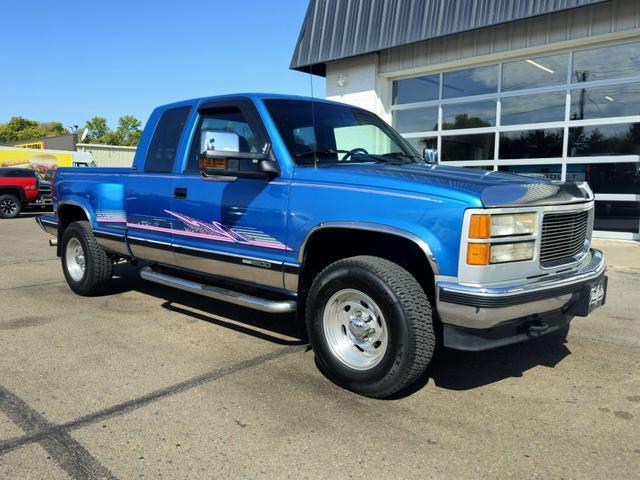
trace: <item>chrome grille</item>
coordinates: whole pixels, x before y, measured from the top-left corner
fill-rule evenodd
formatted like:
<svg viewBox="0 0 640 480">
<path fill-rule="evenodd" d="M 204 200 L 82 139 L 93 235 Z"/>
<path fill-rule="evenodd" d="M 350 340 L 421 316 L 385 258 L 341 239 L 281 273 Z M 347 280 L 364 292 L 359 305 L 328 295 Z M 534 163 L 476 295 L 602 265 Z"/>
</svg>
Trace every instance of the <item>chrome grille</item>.
<svg viewBox="0 0 640 480">
<path fill-rule="evenodd" d="M 540 252 L 540 262 L 543 264 L 552 262 L 561 264 L 563 260 L 570 261 L 583 250 L 586 240 L 590 234 L 590 213 L 593 209 L 583 211 L 556 213 L 546 213 L 543 219 Z"/>
</svg>

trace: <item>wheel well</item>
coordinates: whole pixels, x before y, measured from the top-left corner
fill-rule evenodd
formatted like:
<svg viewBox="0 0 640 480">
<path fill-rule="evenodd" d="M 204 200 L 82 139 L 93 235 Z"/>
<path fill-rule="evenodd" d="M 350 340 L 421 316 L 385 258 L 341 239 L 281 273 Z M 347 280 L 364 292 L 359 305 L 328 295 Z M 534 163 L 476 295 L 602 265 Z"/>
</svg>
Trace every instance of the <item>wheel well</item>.
<svg viewBox="0 0 640 480">
<path fill-rule="evenodd" d="M 58 207 L 56 214 L 58 221 L 58 241 L 56 249 L 57 256 L 61 257 L 62 239 L 63 233 L 72 222 L 77 221 L 89 220 L 85 212 L 81 207 L 74 205 L 63 205 Z"/>
<path fill-rule="evenodd" d="M 58 208 L 57 213 L 57 217 L 58 219 L 60 232 L 64 231 L 69 224 L 75 221 L 89 220 L 85 212 L 81 207 L 74 205 L 63 205 Z"/>
<path fill-rule="evenodd" d="M 327 228 L 318 231 L 307 241 L 304 253 L 303 264 L 299 285 L 299 292 L 303 298 L 310 287 L 316 274 L 330 264 L 340 259 L 360 255 L 370 255 L 385 258 L 403 267 L 415 277 L 429 297 L 434 300 L 434 273 L 424 252 L 418 245 L 411 240 L 394 234 L 364 230 L 359 230 L 347 228 Z"/>
<path fill-rule="evenodd" d="M 22 189 L 18 188 L 4 187 L 0 189 L 0 195 L 6 194 L 10 194 L 18 197 L 22 203 L 24 197 Z"/>
</svg>

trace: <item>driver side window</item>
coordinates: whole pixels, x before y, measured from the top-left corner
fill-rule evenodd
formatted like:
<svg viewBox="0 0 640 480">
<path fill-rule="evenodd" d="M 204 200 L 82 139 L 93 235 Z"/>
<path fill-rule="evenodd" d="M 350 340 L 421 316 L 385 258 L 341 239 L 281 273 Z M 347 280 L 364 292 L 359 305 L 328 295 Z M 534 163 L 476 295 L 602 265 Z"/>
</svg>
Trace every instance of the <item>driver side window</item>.
<svg viewBox="0 0 640 480">
<path fill-rule="evenodd" d="M 196 132 L 193 139 L 185 171 L 186 172 L 199 172 L 200 142 L 201 133 L 206 130 L 212 130 L 237 134 L 239 138 L 238 151 L 244 153 L 260 153 L 263 146 L 249 124 L 241 110 L 236 107 L 221 107 L 221 108 L 209 111 L 200 118 Z M 258 162 L 253 163 L 244 161 L 242 164 L 242 170 L 258 170 Z"/>
</svg>

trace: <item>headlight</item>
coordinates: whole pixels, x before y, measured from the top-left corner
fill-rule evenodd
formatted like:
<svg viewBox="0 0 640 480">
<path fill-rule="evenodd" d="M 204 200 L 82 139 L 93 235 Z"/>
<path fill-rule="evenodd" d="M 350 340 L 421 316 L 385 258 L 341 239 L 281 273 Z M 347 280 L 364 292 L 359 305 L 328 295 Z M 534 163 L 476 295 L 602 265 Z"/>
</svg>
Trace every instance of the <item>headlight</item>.
<svg viewBox="0 0 640 480">
<path fill-rule="evenodd" d="M 521 214 L 497 215 L 491 215 L 491 236 L 494 237 L 514 235 L 519 235 L 532 234 L 535 232 L 536 220 L 536 213 L 523 213 Z"/>
<path fill-rule="evenodd" d="M 533 259 L 534 253 L 534 242 L 523 242 L 519 243 L 499 244 L 491 245 L 490 254 L 490 264 L 528 260 Z"/>
<path fill-rule="evenodd" d="M 507 243 L 496 244 L 482 243 L 472 243 L 468 244 L 467 253 L 467 264 L 472 265 L 484 266 L 493 264 L 529 260 L 533 259 L 535 248 L 535 242 L 529 242 Z"/>
<path fill-rule="evenodd" d="M 484 239 L 494 237 L 499 237 L 517 235 L 525 235 L 535 233 L 537 218 L 536 213 L 519 213 L 515 214 L 500 214 L 496 215 L 478 214 L 471 215 L 469 231 L 469 238 L 476 239 Z"/>
</svg>

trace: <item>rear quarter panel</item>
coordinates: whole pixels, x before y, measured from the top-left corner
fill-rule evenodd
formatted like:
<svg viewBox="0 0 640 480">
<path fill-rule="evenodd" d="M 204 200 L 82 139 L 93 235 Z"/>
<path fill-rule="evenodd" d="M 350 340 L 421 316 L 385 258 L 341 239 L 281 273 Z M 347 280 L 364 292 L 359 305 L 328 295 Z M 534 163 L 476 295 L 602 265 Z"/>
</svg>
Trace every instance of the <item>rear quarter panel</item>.
<svg viewBox="0 0 640 480">
<path fill-rule="evenodd" d="M 131 169 L 115 168 L 93 168 L 71 169 L 58 169 L 55 179 L 53 194 L 54 208 L 58 211 L 63 205 L 73 205 L 83 208 L 94 228 L 99 225 L 114 226 L 121 222 L 124 228 L 126 220 L 124 190 Z"/>
</svg>

